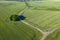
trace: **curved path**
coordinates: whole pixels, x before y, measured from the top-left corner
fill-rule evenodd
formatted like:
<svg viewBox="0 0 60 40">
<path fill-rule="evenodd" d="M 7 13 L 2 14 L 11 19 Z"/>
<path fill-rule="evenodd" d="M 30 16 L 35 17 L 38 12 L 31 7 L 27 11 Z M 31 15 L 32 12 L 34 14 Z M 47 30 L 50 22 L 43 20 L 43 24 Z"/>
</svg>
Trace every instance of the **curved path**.
<svg viewBox="0 0 60 40">
<path fill-rule="evenodd" d="M 52 28 L 46 32 L 45 33 L 44 35 L 43 33 L 43 37 L 39 40 L 44 40 L 47 36 L 56 30 L 60 28 L 60 24 L 58 25 L 57 26 Z"/>
<path fill-rule="evenodd" d="M 23 21 L 20 22 L 22 22 L 27 25 L 28 25 L 33 28 L 37 30 L 43 34 L 44 34 L 44 32 L 38 28 L 27 22 Z"/>
<path fill-rule="evenodd" d="M 60 25 L 58 25 L 55 27 L 50 29 L 49 31 L 45 32 L 42 30 L 36 27 L 29 23 L 25 21 L 20 21 L 22 22 L 27 25 L 28 25 L 33 28 L 37 30 L 43 34 L 42 38 L 39 40 L 44 40 L 47 36 L 56 30 L 60 28 Z"/>
<path fill-rule="evenodd" d="M 42 38 L 39 40 L 44 40 L 47 36 L 56 30 L 60 28 L 60 24 L 55 27 L 52 28 L 46 32 L 45 32 L 42 30 L 29 23 L 25 21 L 22 20 L 21 22 L 22 22 L 27 25 L 28 25 L 33 28 L 37 30 L 43 34 Z M 28 8 L 27 6 L 25 9 L 21 11 L 18 15 L 20 15 L 24 14 L 24 13 Z"/>
</svg>

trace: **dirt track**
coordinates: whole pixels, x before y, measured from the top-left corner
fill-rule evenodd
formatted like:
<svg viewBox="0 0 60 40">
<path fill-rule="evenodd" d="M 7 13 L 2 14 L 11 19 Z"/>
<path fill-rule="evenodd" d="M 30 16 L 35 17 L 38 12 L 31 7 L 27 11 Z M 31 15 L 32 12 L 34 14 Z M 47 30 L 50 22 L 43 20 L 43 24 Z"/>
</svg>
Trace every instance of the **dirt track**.
<svg viewBox="0 0 60 40">
<path fill-rule="evenodd" d="M 60 24 L 53 28 L 52 28 L 46 32 L 45 32 L 42 30 L 29 23 L 25 21 L 20 21 L 22 22 L 27 25 L 28 25 L 33 28 L 37 30 L 43 34 L 42 38 L 39 40 L 44 40 L 47 36 L 56 30 L 60 28 Z M 19 13 L 18 15 L 20 15 L 24 13 L 28 8 L 29 7 L 26 8 Z"/>
</svg>

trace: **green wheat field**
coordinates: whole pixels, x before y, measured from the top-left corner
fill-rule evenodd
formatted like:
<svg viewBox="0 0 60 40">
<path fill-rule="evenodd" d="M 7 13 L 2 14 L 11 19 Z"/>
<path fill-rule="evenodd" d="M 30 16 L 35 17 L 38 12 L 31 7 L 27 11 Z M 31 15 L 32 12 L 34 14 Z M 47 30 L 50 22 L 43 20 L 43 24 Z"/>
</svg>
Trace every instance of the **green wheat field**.
<svg viewBox="0 0 60 40">
<path fill-rule="evenodd" d="M 41 39 L 43 35 L 42 33 L 37 30 L 33 28 L 28 25 L 27 25 L 20 21 L 11 21 L 10 18 L 11 15 L 18 14 L 23 10 L 24 10 L 24 9 L 26 6 L 24 2 L 15 1 L 9 2 L 11 1 L 5 2 L 7 1 L 3 2 L 4 1 L 1 2 L 0 0 L 0 40 L 41 40 Z M 31 7 L 26 10 L 23 15 L 27 18 L 26 19 L 22 21 L 25 21 L 29 23 L 30 24 L 31 24 L 40 29 L 47 32 L 48 31 L 52 28 L 58 27 L 58 24 L 60 27 L 60 1 L 56 1 L 50 2 L 52 1 L 48 2 L 50 1 L 43 2 L 35 1 L 30 1 L 32 2 L 28 2 L 28 3 Z M 60 40 L 60 28 L 59 28 L 47 36 L 44 40 Z"/>
</svg>

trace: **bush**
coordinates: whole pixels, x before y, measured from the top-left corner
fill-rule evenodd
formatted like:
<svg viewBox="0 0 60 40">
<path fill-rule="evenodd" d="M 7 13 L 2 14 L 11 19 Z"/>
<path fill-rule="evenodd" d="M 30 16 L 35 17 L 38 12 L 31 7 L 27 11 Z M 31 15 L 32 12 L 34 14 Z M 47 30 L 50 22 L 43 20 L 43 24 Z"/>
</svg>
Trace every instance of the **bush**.
<svg viewBox="0 0 60 40">
<path fill-rule="evenodd" d="M 12 21 L 16 21 L 25 20 L 26 17 L 22 15 L 11 15 L 10 20 Z"/>
<path fill-rule="evenodd" d="M 16 20 L 18 16 L 19 15 L 11 15 L 10 18 L 11 21 L 16 21 Z"/>
</svg>

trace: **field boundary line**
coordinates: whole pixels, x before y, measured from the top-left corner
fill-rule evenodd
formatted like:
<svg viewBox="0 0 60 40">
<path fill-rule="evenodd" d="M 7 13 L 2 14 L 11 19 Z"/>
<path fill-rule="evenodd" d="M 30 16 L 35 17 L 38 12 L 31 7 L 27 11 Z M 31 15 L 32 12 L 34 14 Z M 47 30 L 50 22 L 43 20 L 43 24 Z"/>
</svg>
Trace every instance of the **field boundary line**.
<svg viewBox="0 0 60 40">
<path fill-rule="evenodd" d="M 29 23 L 22 20 L 21 22 L 22 22 L 27 25 L 28 25 L 33 28 L 37 30 L 43 34 L 45 34 L 43 33 L 45 32 L 40 29 L 36 27 Z M 23 8 L 25 9 L 18 13 L 20 14 L 17 15 L 21 15 L 25 13 L 24 12 L 29 8 L 27 7 L 25 8 Z"/>
<path fill-rule="evenodd" d="M 22 22 L 27 25 L 33 28 L 42 33 L 43 36 L 42 36 L 40 40 L 45 40 L 46 37 L 50 34 L 56 30 L 60 28 L 60 25 L 58 25 L 55 27 L 54 27 L 47 31 L 44 31 L 36 27 L 28 22 L 27 22 L 23 20 L 20 22 Z M 21 11 L 18 15 L 23 15 L 24 13 L 28 8 L 27 6 L 26 8 L 23 8 L 25 9 Z"/>
<path fill-rule="evenodd" d="M 22 11 L 17 14 L 19 15 L 23 15 L 24 13 L 28 8 L 29 7 L 25 7 Z"/>
<path fill-rule="evenodd" d="M 48 32 L 50 32 L 50 34 L 56 30 L 60 28 L 60 24 L 58 25 L 55 27 L 54 27 L 47 31 Z"/>
<path fill-rule="evenodd" d="M 37 30 L 43 34 L 44 34 L 44 31 L 43 31 L 38 28 L 27 22 L 23 21 L 20 22 L 22 22 L 27 25 L 28 25 L 33 28 Z"/>
</svg>

